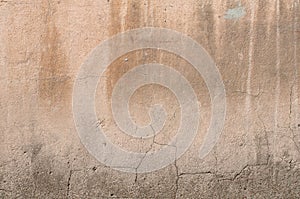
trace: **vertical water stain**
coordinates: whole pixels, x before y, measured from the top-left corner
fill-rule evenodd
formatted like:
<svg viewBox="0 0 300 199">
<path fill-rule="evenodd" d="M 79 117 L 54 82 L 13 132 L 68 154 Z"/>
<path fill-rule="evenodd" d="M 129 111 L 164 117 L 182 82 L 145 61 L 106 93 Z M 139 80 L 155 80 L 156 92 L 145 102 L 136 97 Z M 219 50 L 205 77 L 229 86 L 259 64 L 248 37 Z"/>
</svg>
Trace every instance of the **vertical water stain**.
<svg viewBox="0 0 300 199">
<path fill-rule="evenodd" d="M 111 21 L 109 31 L 110 36 L 117 34 L 122 32 L 122 30 L 126 31 L 131 29 L 138 28 L 142 22 L 141 16 L 141 5 L 144 3 L 138 0 L 128 0 L 124 1 L 111 1 L 110 4 L 110 13 Z M 107 97 L 109 98 L 112 92 L 113 88 L 113 82 L 116 82 L 119 77 L 121 73 L 124 73 L 123 67 L 127 67 L 125 66 L 129 64 L 125 62 L 121 65 L 122 68 L 113 69 L 113 70 L 108 69 L 107 72 L 107 79 L 106 83 Z M 126 14 L 124 14 L 124 11 L 126 11 Z M 122 10 L 122 9 L 126 9 L 127 10 Z"/>
<path fill-rule="evenodd" d="M 110 19 L 109 32 L 110 36 L 114 35 L 120 32 L 121 28 L 121 20 L 120 15 L 121 11 L 122 1 L 110 1 Z"/>
<path fill-rule="evenodd" d="M 203 40 L 207 42 L 206 46 L 207 46 L 206 50 L 208 50 L 209 54 L 213 57 L 215 57 L 216 47 L 216 43 L 214 35 L 216 26 L 215 28 L 214 12 L 212 3 L 206 3 L 208 4 L 204 4 L 201 8 L 199 5 L 199 15 L 200 29 L 205 36 L 205 38 L 207 39 Z"/>
<path fill-rule="evenodd" d="M 133 0 L 129 1 L 127 12 L 126 21 L 127 22 L 126 25 L 128 29 L 139 28 L 141 23 L 141 11 L 142 13 L 141 6 L 142 2 L 139 0 Z"/>
<path fill-rule="evenodd" d="M 40 64 L 41 68 L 39 74 L 39 95 L 41 99 L 45 101 L 52 106 L 57 105 L 63 101 L 64 101 L 71 88 L 70 83 L 70 78 L 66 75 L 68 70 L 68 65 L 66 56 L 62 49 L 62 42 L 60 38 L 60 34 L 56 27 L 55 22 L 53 17 L 55 10 L 50 3 L 45 6 L 45 14 L 46 12 L 45 21 L 45 31 L 42 37 L 41 61 Z"/>
</svg>

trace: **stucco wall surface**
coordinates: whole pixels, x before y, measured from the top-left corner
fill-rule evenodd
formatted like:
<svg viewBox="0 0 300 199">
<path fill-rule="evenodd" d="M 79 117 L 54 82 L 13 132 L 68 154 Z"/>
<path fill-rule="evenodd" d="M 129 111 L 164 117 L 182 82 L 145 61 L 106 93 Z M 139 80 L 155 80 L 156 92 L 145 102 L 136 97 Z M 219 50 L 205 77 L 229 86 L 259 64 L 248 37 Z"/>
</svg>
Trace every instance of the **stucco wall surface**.
<svg viewBox="0 0 300 199">
<path fill-rule="evenodd" d="M 216 0 L 29 0 L 0 0 L 0 198 L 300 198 L 300 39 L 300 0 L 258 0 L 252 1 Z M 204 79 L 189 62 L 178 55 L 159 48 L 145 48 L 126 53 L 114 60 L 106 69 L 99 79 L 95 95 L 95 108 L 98 119 L 97 128 L 101 128 L 110 141 L 124 150 L 149 154 L 167 145 L 181 124 L 180 104 L 175 94 L 166 87 L 156 84 L 145 85 L 136 90 L 128 102 L 132 120 L 141 126 L 149 124 L 151 118 L 147 111 L 156 104 L 162 104 L 166 114 L 163 130 L 152 138 L 146 139 L 135 138 L 121 131 L 114 119 L 111 100 L 117 81 L 136 66 L 151 63 L 159 63 L 169 66 L 184 76 L 193 89 L 198 100 L 200 114 L 199 127 L 191 145 L 184 154 L 165 167 L 149 172 L 125 172 L 97 160 L 83 144 L 74 120 L 74 86 L 80 70 L 93 49 L 103 42 L 120 33 L 146 27 L 171 29 L 196 41 L 208 54 L 218 70 L 226 92 L 226 113 L 222 131 L 211 151 L 203 158 L 199 158 L 199 150 L 204 142 L 206 133 L 211 121 L 213 100 L 209 96 L 210 91 Z M 114 154 L 108 154 L 107 159 L 111 158 Z M 107 55 L 113 54 L 113 47 Z M 130 41 L 120 41 L 120 45 L 125 43 Z"/>
</svg>

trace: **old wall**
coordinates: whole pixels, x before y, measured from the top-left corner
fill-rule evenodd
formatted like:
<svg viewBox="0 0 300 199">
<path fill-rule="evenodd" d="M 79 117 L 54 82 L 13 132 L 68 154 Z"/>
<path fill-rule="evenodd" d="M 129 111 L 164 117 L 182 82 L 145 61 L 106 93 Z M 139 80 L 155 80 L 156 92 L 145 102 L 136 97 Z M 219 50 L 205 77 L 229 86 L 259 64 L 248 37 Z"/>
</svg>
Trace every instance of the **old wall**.
<svg viewBox="0 0 300 199">
<path fill-rule="evenodd" d="M 300 0 L 259 0 L 253 1 L 181 0 L 47 0 L 0 0 L 0 130 L 1 134 L 0 157 L 0 198 L 107 198 L 111 197 L 130 198 L 212 198 L 235 198 L 294 197 L 300 196 L 300 77 Z M 187 61 L 174 54 L 158 49 L 143 49 L 128 53 L 115 60 L 100 78 L 96 94 L 96 110 L 99 121 L 98 127 L 102 127 L 107 137 L 115 144 L 129 151 L 142 152 L 154 152 L 165 145 L 175 134 L 180 125 L 180 107 L 175 95 L 165 87 L 157 85 L 147 85 L 137 90 L 129 101 L 131 115 L 137 124 L 146 125 L 151 121 L 147 111 L 150 106 L 160 102 L 168 113 L 164 129 L 153 139 L 135 139 L 121 132 L 114 121 L 111 109 L 111 97 L 117 81 L 131 69 L 137 65 L 156 62 L 165 64 L 175 69 L 185 76 L 192 86 L 198 99 L 201 116 L 200 125 L 193 143 L 186 153 L 167 167 L 148 173 L 126 173 L 107 166 L 94 158 L 82 144 L 75 127 L 72 105 L 73 87 L 81 66 L 89 54 L 98 44 L 121 32 L 144 27 L 158 27 L 172 29 L 192 38 L 204 48 L 214 61 L 219 71 L 226 90 L 226 114 L 224 127 L 220 138 L 209 154 L 202 159 L 199 158 L 199 149 L 204 139 L 210 120 L 212 107 L 208 89 L 203 79 Z"/>
</svg>

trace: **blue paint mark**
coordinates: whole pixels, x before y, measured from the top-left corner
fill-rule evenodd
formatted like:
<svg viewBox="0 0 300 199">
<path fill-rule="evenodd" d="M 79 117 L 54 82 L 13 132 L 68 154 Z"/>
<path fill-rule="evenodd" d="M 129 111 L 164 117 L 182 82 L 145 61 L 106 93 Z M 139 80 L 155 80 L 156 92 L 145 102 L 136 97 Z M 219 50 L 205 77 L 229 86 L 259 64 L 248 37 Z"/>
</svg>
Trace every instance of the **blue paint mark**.
<svg viewBox="0 0 300 199">
<path fill-rule="evenodd" d="M 245 9 L 242 5 L 241 7 L 241 3 L 239 3 L 238 7 L 231 9 L 228 10 L 225 14 L 224 18 L 227 19 L 233 20 L 234 19 L 238 19 L 242 17 L 246 14 Z"/>
</svg>

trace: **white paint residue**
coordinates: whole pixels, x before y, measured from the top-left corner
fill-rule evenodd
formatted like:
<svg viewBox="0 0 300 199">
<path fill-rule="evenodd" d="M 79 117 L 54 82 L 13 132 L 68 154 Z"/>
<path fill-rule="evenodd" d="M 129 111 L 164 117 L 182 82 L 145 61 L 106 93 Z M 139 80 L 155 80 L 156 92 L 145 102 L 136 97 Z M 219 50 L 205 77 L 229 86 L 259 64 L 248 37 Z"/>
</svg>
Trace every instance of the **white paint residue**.
<svg viewBox="0 0 300 199">
<path fill-rule="evenodd" d="M 251 4 L 251 14 L 250 31 L 250 39 L 249 43 L 248 64 L 248 68 L 247 85 L 247 91 L 248 95 L 246 97 L 246 109 L 247 115 L 251 110 L 251 99 L 249 94 L 251 94 L 251 80 L 253 65 L 253 50 L 254 36 L 253 36 L 254 31 L 254 27 L 255 11 L 254 2 L 251 1 L 250 6 Z"/>
<path fill-rule="evenodd" d="M 241 1 L 238 6 L 238 7 L 232 9 L 228 9 L 226 13 L 225 14 L 224 18 L 227 19 L 233 20 L 234 19 L 236 20 L 242 17 L 246 14 L 245 9 L 242 5 L 241 7 Z"/>
</svg>

